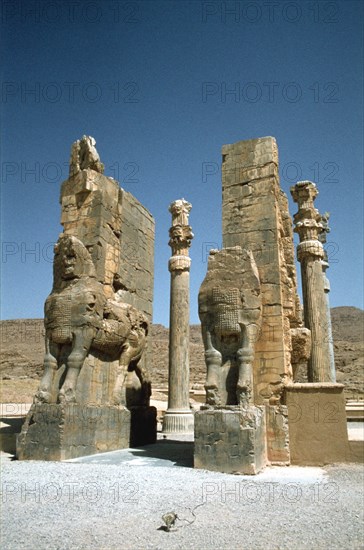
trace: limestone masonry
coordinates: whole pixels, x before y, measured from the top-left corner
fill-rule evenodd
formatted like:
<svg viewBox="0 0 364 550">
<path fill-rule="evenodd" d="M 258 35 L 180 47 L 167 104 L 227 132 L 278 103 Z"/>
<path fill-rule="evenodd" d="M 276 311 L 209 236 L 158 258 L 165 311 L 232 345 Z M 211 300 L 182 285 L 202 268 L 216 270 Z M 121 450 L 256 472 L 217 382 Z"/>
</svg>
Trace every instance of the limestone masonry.
<svg viewBox="0 0 364 550">
<path fill-rule="evenodd" d="M 262 315 L 261 336 L 257 339 L 254 363 L 254 390 L 256 404 L 268 401 L 272 404 L 279 400 L 283 382 L 292 377 L 291 355 L 292 351 L 291 329 L 302 327 L 301 309 L 297 292 L 297 281 L 294 260 L 294 249 L 292 223 L 288 209 L 288 201 L 279 184 L 278 151 L 275 139 L 270 137 L 244 141 L 222 147 L 222 189 L 223 247 L 239 246 L 250 251 L 258 268 L 261 287 Z"/>
<path fill-rule="evenodd" d="M 44 375 L 18 442 L 17 458 L 59 459 L 126 447 L 132 443 L 137 444 L 153 442 L 156 436 L 156 422 L 155 409 L 149 407 L 151 388 L 148 370 L 147 337 L 152 315 L 153 291 L 154 218 L 132 195 L 121 189 L 116 181 L 103 175 L 103 165 L 96 150 L 94 138 L 85 136 L 71 146 L 70 175 L 61 188 L 61 222 L 64 228 L 55 248 L 53 289 L 45 304 L 46 350 L 44 360 Z"/>
<path fill-rule="evenodd" d="M 199 307 L 207 370 L 206 389 L 206 404 L 195 416 L 195 467 L 234 473 L 256 473 L 269 462 L 281 464 L 318 464 L 350 455 L 347 436 L 343 386 L 335 384 L 334 363 L 328 295 L 329 284 L 324 272 L 328 266 L 321 242 L 327 229 L 327 219 L 312 206 L 317 191 L 312 182 L 299 182 L 290 192 L 300 208 L 295 216 L 296 230 L 299 234 L 298 258 L 301 263 L 304 306 L 304 321 L 297 290 L 292 223 L 288 208 L 288 201 L 279 184 L 278 151 L 275 138 L 265 137 L 222 146 L 222 200 L 223 250 L 210 252 L 207 275 L 200 288 Z M 331 406 L 335 412 L 335 421 L 340 428 L 335 439 L 333 429 L 308 419 L 310 408 Z M 300 367 L 308 368 L 309 384 L 294 384 L 295 377 Z"/>
</svg>

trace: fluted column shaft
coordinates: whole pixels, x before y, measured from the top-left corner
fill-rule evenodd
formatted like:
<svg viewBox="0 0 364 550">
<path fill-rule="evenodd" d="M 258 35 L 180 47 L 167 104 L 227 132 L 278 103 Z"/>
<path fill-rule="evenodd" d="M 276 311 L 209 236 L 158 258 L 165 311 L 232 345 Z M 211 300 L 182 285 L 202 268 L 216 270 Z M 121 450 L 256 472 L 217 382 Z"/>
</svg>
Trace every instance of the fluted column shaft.
<svg viewBox="0 0 364 550">
<path fill-rule="evenodd" d="M 189 404 L 189 271 L 187 270 L 177 270 L 171 271 L 170 313 L 169 354 L 169 385 L 168 408 L 188 408 Z"/>
<path fill-rule="evenodd" d="M 330 354 L 327 330 L 327 307 L 321 261 L 321 257 L 313 254 L 302 254 L 302 250 L 298 244 L 298 254 L 301 264 L 302 290 L 304 306 L 304 318 L 306 327 L 311 331 L 311 339 L 312 343 L 311 356 L 308 362 L 308 382 L 326 382 L 331 381 Z M 322 247 L 318 240 L 315 244 Z"/>
</svg>

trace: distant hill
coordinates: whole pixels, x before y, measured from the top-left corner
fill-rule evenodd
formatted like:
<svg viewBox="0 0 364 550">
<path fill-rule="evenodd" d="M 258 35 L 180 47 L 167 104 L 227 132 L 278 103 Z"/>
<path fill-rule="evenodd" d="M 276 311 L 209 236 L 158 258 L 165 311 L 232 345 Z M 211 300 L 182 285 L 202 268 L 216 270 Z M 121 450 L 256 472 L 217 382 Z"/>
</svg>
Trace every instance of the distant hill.
<svg viewBox="0 0 364 550">
<path fill-rule="evenodd" d="M 8 402 L 14 400 L 16 391 L 20 400 L 31 399 L 43 369 L 42 365 L 44 349 L 44 334 L 43 319 L 22 319 L 18 320 L 0 321 L 0 350 L 1 354 L 0 365 L 0 379 L 2 379 L 2 402 Z M 345 384 L 347 396 L 355 397 L 360 395 L 364 398 L 364 311 L 354 307 L 338 307 L 331 310 L 337 374 L 337 381 Z M 168 384 L 168 329 L 162 325 L 156 324 L 151 327 L 150 337 L 152 353 L 152 364 L 151 375 L 154 388 L 162 387 Z M 200 325 L 190 325 L 190 364 L 191 368 L 190 381 L 191 385 L 204 385 L 206 371 Z"/>
<path fill-rule="evenodd" d="M 331 315 L 333 334 L 334 340 L 353 342 L 363 342 L 364 338 L 364 311 L 355 307 L 342 306 L 342 307 L 331 308 Z"/>
<path fill-rule="evenodd" d="M 358 308 L 345 306 L 331 309 L 331 314 L 335 356 L 335 362 L 337 373 L 337 381 L 345 384 L 347 394 L 359 395 L 364 396 L 364 311 Z"/>
</svg>

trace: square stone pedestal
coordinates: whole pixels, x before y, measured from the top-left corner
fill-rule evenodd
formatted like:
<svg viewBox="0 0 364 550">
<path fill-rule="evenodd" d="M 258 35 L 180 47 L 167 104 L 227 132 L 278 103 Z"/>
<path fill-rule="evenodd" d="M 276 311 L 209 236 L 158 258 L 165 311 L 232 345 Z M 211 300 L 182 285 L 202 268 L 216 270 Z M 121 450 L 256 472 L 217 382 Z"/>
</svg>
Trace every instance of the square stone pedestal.
<svg viewBox="0 0 364 550">
<path fill-rule="evenodd" d="M 22 460 L 65 460 L 129 447 L 131 442 L 135 445 L 141 445 L 149 443 L 153 437 L 147 430 L 154 425 L 154 441 L 156 432 L 156 412 L 154 407 L 141 407 L 132 412 L 125 408 L 106 406 L 102 407 L 71 404 L 33 404 L 29 412 L 21 432 L 17 439 L 17 459 Z"/>
<path fill-rule="evenodd" d="M 219 472 L 239 474 L 256 474 L 265 467 L 267 462 L 266 453 L 266 440 L 265 407 L 252 406 L 245 410 L 234 407 L 229 407 L 201 410 L 195 413 L 195 434 L 194 467 Z"/>
<path fill-rule="evenodd" d="M 332 463 L 350 461 L 351 454 L 348 439 L 344 392 L 343 384 L 325 383 L 296 383 L 285 387 L 285 395 L 288 412 L 289 440 L 291 463 L 297 465 L 314 465 L 319 466 Z"/>
</svg>

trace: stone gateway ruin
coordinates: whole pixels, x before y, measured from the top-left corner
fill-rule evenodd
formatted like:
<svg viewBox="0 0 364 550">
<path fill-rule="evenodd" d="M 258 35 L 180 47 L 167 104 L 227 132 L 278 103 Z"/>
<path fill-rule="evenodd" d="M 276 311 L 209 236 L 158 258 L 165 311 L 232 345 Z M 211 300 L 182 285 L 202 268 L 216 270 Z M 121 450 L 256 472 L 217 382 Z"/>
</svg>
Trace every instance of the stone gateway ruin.
<svg viewBox="0 0 364 550">
<path fill-rule="evenodd" d="M 290 464 L 315 465 L 350 460 L 343 385 L 336 384 L 329 304 L 328 260 L 323 247 L 328 229 L 328 214 L 321 215 L 315 207 L 316 185 L 308 181 L 298 182 L 290 191 L 298 208 L 293 225 L 286 196 L 280 187 L 277 144 L 274 138 L 266 137 L 222 146 L 222 206 L 223 248 L 210 251 L 206 275 L 199 290 L 198 307 L 206 359 L 206 402 L 194 415 L 189 407 L 189 290 L 190 266 L 189 249 L 193 235 L 189 220 L 191 204 L 181 198 L 170 205 L 172 220 L 169 244 L 173 252 L 169 262 L 171 281 L 169 373 L 169 399 L 163 427 L 164 435 L 194 433 L 194 467 L 236 474 L 256 474 L 269 464 Z M 104 173 L 94 138 L 85 136 L 72 145 L 69 178 L 61 185 L 61 221 L 64 230 L 55 246 L 53 288 L 45 303 L 45 349 L 43 377 L 17 443 L 18 459 L 59 460 L 151 443 L 156 441 L 156 409 L 150 406 L 151 386 L 148 344 L 153 302 L 154 219 L 139 201 Z M 293 231 L 299 234 L 297 257 L 301 265 L 303 307 L 298 296 Z M 305 369 L 308 383 L 297 383 L 297 375 Z"/>
<path fill-rule="evenodd" d="M 347 459 L 349 454 L 343 385 L 336 384 L 332 371 L 332 341 L 325 272 L 327 265 L 320 236 L 328 230 L 323 218 L 312 204 L 318 191 L 312 182 L 298 182 L 291 192 L 300 209 L 294 218 L 299 235 L 298 258 L 302 265 L 302 284 L 304 304 L 304 317 L 297 291 L 292 222 L 288 208 L 288 201 L 279 184 L 278 149 L 274 138 L 266 137 L 222 146 L 222 198 L 223 250 L 210 252 L 207 275 L 201 286 L 199 296 L 199 313 L 201 321 L 207 371 L 206 387 L 206 404 L 195 416 L 195 467 L 231 473 L 256 474 L 267 464 L 318 464 Z M 298 368 L 308 364 L 308 384 L 297 384 L 294 379 Z M 324 410 L 314 420 L 311 412 L 315 409 L 331 407 L 332 423 L 323 422 Z"/>
<path fill-rule="evenodd" d="M 120 187 L 114 179 L 103 175 L 103 165 L 96 150 L 94 138 L 85 136 L 72 145 L 69 178 L 62 184 L 60 201 L 62 210 L 61 221 L 64 229 L 55 247 L 52 291 L 45 303 L 45 327 L 46 335 L 43 377 L 17 443 L 17 454 L 20 459 L 60 460 L 154 442 L 156 438 L 156 409 L 149 406 L 151 386 L 148 370 L 148 331 L 152 316 L 154 243 L 154 219 L 138 200 Z"/>
</svg>

